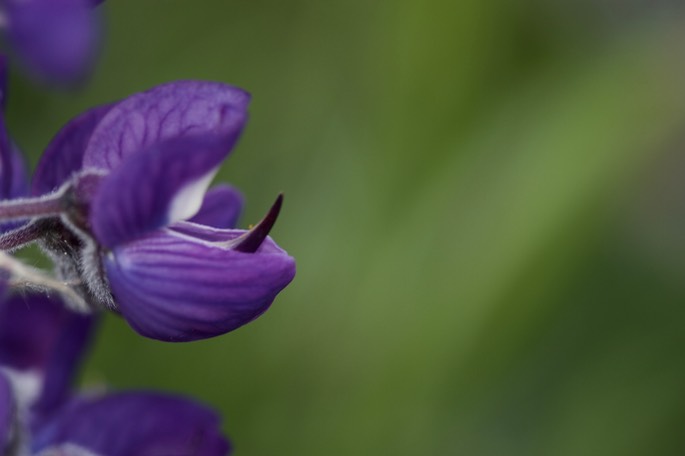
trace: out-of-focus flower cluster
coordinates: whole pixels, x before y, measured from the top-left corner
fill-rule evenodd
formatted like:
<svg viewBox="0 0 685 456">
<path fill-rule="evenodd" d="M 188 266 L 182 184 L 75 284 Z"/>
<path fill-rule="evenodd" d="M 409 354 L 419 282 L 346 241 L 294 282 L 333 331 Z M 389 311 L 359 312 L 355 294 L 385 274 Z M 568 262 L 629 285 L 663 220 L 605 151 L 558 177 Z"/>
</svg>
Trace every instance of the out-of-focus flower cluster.
<svg viewBox="0 0 685 456">
<path fill-rule="evenodd" d="M 0 22 L 2 37 L 8 49 L 17 59 L 25 70 L 36 79 L 60 85 L 71 85 L 84 81 L 93 66 L 100 44 L 101 20 L 97 6 L 103 0 L 1 0 L 0 5 Z"/>
<path fill-rule="evenodd" d="M 268 236 L 281 210 L 281 194 L 262 220 L 248 231 L 235 228 L 243 203 L 242 195 L 228 184 L 208 188 L 217 170 L 236 144 L 246 121 L 250 97 L 245 91 L 219 82 L 181 81 L 157 86 L 124 99 L 98 106 L 71 119 L 49 142 L 30 182 L 21 154 L 5 128 L 4 113 L 0 112 L 0 335 L 0 454 L 4 456 L 42 455 L 90 456 L 171 455 L 225 455 L 231 447 L 220 432 L 220 420 L 214 412 L 189 400 L 154 392 L 73 392 L 72 381 L 102 311 L 110 311 L 124 318 L 136 332 L 146 337 L 171 342 L 185 342 L 217 336 L 240 327 L 261 315 L 295 276 L 295 261 Z M 98 39 L 94 0 L 4 0 L 0 5 L 6 41 L 34 73 L 57 82 L 72 81 L 83 76 L 93 58 Z M 34 242 L 52 260 L 53 271 L 35 270 L 9 254 Z M 0 60 L 1 102 L 6 95 L 5 59 Z"/>
<path fill-rule="evenodd" d="M 223 455 L 229 451 L 229 443 L 221 434 L 219 417 L 212 411 L 187 399 L 151 392 L 99 393 L 77 393 L 71 390 L 71 382 L 97 321 L 94 315 L 80 315 L 69 310 L 57 299 L 36 294 L 27 296 L 11 295 L 0 302 L 0 447 L 3 455 L 55 455 L 66 456 L 109 455 L 114 456 L 175 454 L 184 455 Z"/>
</svg>

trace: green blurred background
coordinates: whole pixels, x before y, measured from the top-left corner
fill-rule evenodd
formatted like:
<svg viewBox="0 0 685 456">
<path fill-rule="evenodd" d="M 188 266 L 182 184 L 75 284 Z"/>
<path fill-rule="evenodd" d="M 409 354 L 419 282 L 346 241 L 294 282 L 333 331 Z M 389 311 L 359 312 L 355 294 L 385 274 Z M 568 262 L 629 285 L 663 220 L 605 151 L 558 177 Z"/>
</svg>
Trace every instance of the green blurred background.
<svg viewBox="0 0 685 456">
<path fill-rule="evenodd" d="M 110 0 L 105 6 L 108 28 L 104 55 L 89 85 L 80 94 L 55 94 L 13 75 L 9 111 L 10 130 L 35 163 L 47 141 L 67 119 L 93 104 L 114 100 L 172 79 L 197 78 L 224 81 L 248 89 L 254 96 L 249 127 L 219 177 L 242 188 L 249 204 L 242 225 L 257 222 L 279 191 L 286 192 L 286 205 L 272 236 L 298 260 L 298 276 L 261 319 L 222 338 L 183 345 L 170 345 L 142 339 L 115 317 L 108 318 L 83 375 L 85 385 L 105 384 L 115 388 L 160 388 L 194 396 L 220 409 L 239 456 L 290 455 L 683 455 L 685 408 L 685 68 L 685 15 L 677 2 L 626 0 L 396 0 L 392 1 L 234 0 Z"/>
</svg>

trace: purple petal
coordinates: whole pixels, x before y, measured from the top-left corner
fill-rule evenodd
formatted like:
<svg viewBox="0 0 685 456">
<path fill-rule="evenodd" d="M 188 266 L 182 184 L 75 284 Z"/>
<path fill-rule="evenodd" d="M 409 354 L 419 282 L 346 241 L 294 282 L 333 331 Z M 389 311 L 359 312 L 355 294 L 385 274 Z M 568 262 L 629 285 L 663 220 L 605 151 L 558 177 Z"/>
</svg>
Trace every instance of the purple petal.
<svg viewBox="0 0 685 456">
<path fill-rule="evenodd" d="M 5 114 L 0 110 L 0 200 L 25 196 L 27 195 L 28 183 L 28 174 L 26 170 L 26 165 L 19 149 L 13 144 L 5 125 Z M 0 231 L 6 231 L 17 225 L 13 223 L 4 223 L 0 225 Z"/>
<path fill-rule="evenodd" d="M 190 222 L 210 226 L 217 228 L 235 228 L 243 209 L 244 199 L 240 191 L 233 187 L 228 185 L 219 185 L 210 189 L 205 196 L 200 209 L 196 215 L 189 219 Z"/>
<path fill-rule="evenodd" d="M 8 81 L 8 69 L 7 56 L 3 54 L 0 54 L 0 109 L 4 110 L 6 106 L 7 102 L 7 98 L 8 92 L 7 93 Z"/>
<path fill-rule="evenodd" d="M 91 225 L 96 237 L 101 244 L 110 248 L 153 230 L 193 216 L 200 208 L 205 191 L 217 168 L 229 150 L 230 140 L 217 137 L 186 137 L 171 140 L 157 145 L 152 149 L 131 157 L 120 167 L 104 178 L 91 205 Z"/>
<path fill-rule="evenodd" d="M 216 228 L 210 226 L 198 224 L 190 221 L 182 221 L 174 224 L 169 227 L 169 231 L 192 238 L 197 241 L 206 241 L 212 243 L 229 243 L 240 235 L 236 235 L 237 230 Z"/>
<path fill-rule="evenodd" d="M 84 157 L 84 166 L 110 170 L 116 168 L 130 155 L 148 149 L 158 143 L 176 137 L 196 136 L 205 134 L 223 136 L 230 139 L 230 147 L 237 140 L 246 120 L 249 95 L 243 90 L 221 83 L 193 81 L 181 81 L 158 86 L 145 92 L 134 95 L 122 101 L 105 116 L 93 133 Z"/>
<path fill-rule="evenodd" d="M 70 404 L 47 425 L 37 431 L 34 441 L 34 452 L 67 444 L 76 445 L 97 454 L 109 456 L 222 456 L 228 454 L 231 446 L 220 431 L 220 419 L 215 412 L 186 399 L 155 393 L 142 393 L 136 392 L 106 395 L 98 398 L 81 399 Z"/>
<path fill-rule="evenodd" d="M 34 455 L 35 456 L 107 456 L 105 455 L 98 455 L 89 450 L 77 445 L 67 442 L 55 446 L 51 446 Z"/>
<path fill-rule="evenodd" d="M 104 105 L 89 110 L 72 119 L 54 136 L 37 165 L 33 180 L 33 195 L 39 195 L 48 193 L 58 188 L 71 177 L 73 173 L 81 169 L 83 164 L 83 156 L 88 142 L 97 124 L 110 109 L 114 105 Z"/>
<path fill-rule="evenodd" d="M 4 116 L 0 112 L 0 199 L 5 199 L 22 197 L 28 195 L 28 174 L 23 156 L 16 146 L 12 143 L 4 124 Z M 20 225 L 16 222 L 0 223 L 0 232 L 6 232 Z"/>
<path fill-rule="evenodd" d="M 10 144 L 9 163 L 9 170 L 7 174 L 0 173 L 0 177 L 7 186 L 6 190 L 8 193 L 7 198 L 18 198 L 23 197 L 29 194 L 29 187 L 28 174 L 25 161 L 23 156 L 16 146 Z M 14 221 L 10 222 L 0 223 L 0 233 L 6 233 L 22 225 L 23 222 Z"/>
<path fill-rule="evenodd" d="M 19 150 L 12 142 L 6 129 L 4 116 L 0 111 L 0 199 L 5 199 L 22 197 L 28 195 L 28 186 L 29 188 L 28 174 L 23 156 Z M 0 224 L 0 232 L 5 232 L 17 227 L 19 223 L 13 222 Z"/>
<path fill-rule="evenodd" d="M 15 198 L 27 196 L 29 193 L 29 186 L 27 166 L 22 153 L 14 144 L 11 148 L 11 185 L 9 191 L 10 198 Z"/>
<path fill-rule="evenodd" d="M 13 185 L 12 181 L 14 177 L 13 160 L 14 159 L 11 140 L 7 131 L 5 123 L 4 114 L 0 113 L 0 199 L 6 199 L 11 197 L 11 192 Z"/>
<path fill-rule="evenodd" d="M 295 261 L 268 237 L 256 253 L 250 254 L 231 250 L 219 243 L 211 243 L 170 230 L 163 230 L 115 249 L 103 261 L 118 310 L 135 330 L 146 337 L 167 341 L 189 341 L 213 337 L 235 329 L 251 321 L 266 311 L 277 294 L 293 279 L 295 272 Z M 245 233 L 241 230 L 223 230 L 227 242 Z M 207 228 L 211 232 L 219 231 Z"/>
<path fill-rule="evenodd" d="M 0 370 L 0 454 L 5 454 L 5 450 L 11 440 L 14 412 L 14 402 L 12 389 L 10 384 L 4 374 Z"/>
<path fill-rule="evenodd" d="M 40 79 L 61 84 L 79 82 L 90 70 L 99 46 L 99 18 L 90 4 L 90 0 L 34 0 L 30 1 L 8 0 L 5 4 L 7 27 L 6 33 L 8 40 L 27 69 Z"/>
<path fill-rule="evenodd" d="M 43 376 L 44 388 L 35 406 L 38 412 L 48 412 L 58 405 L 66 398 L 72 378 L 83 354 L 92 331 L 94 322 L 92 317 L 76 314 L 65 308 L 60 301 L 41 295 L 18 296 L 14 295 L 0 302 L 0 364 L 20 371 L 37 371 Z"/>
</svg>

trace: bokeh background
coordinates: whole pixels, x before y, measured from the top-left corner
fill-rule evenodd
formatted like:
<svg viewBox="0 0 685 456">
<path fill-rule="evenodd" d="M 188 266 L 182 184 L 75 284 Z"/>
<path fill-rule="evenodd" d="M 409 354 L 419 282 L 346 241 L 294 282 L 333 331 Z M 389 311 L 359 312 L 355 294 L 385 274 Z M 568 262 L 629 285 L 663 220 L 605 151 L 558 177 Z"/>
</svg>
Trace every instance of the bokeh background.
<svg viewBox="0 0 685 456">
<path fill-rule="evenodd" d="M 67 119 L 89 106 L 114 100 L 172 79 L 197 78 L 230 82 L 254 93 L 250 122 L 241 142 L 218 176 L 243 188 L 248 204 L 242 226 L 258 221 L 279 190 L 286 193 L 285 209 L 272 235 L 298 260 L 298 276 L 261 319 L 224 337 L 180 346 L 141 339 L 116 317 L 108 317 L 83 374 L 82 383 L 113 388 L 160 388 L 197 397 L 219 409 L 240 456 L 432 455 L 684 455 L 685 382 L 685 16 L 678 2 L 635 0 L 329 0 L 200 0 L 111 0 L 104 5 L 108 28 L 102 59 L 90 83 L 79 93 L 53 93 L 13 74 L 8 124 L 33 164 L 51 137 Z"/>
</svg>

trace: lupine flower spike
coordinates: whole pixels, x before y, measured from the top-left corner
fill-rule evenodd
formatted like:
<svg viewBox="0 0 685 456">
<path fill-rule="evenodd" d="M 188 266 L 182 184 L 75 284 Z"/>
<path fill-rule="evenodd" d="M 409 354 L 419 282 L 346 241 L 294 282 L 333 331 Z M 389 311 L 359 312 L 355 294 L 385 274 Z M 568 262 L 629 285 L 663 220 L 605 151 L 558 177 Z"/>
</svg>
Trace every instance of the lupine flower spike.
<svg viewBox="0 0 685 456">
<path fill-rule="evenodd" d="M 0 203 L 0 220 L 30 220 L 26 224 L 0 238 L 0 244 L 14 247 L 27 240 L 37 240 L 55 262 L 59 278 L 72 284 L 91 309 L 109 309 L 121 314 L 137 332 L 148 337 L 168 341 L 187 341 L 212 337 L 235 329 L 260 316 L 295 275 L 295 261 L 268 237 L 282 205 L 281 195 L 261 223 L 248 232 L 232 228 L 243 201 L 238 192 L 226 186 L 205 192 L 218 168 L 237 141 L 246 120 L 249 95 L 241 90 L 221 83 L 183 81 L 160 86 L 110 105 L 98 107 L 73 119 L 53 138 L 37 168 L 33 183 L 34 197 Z"/>
</svg>

